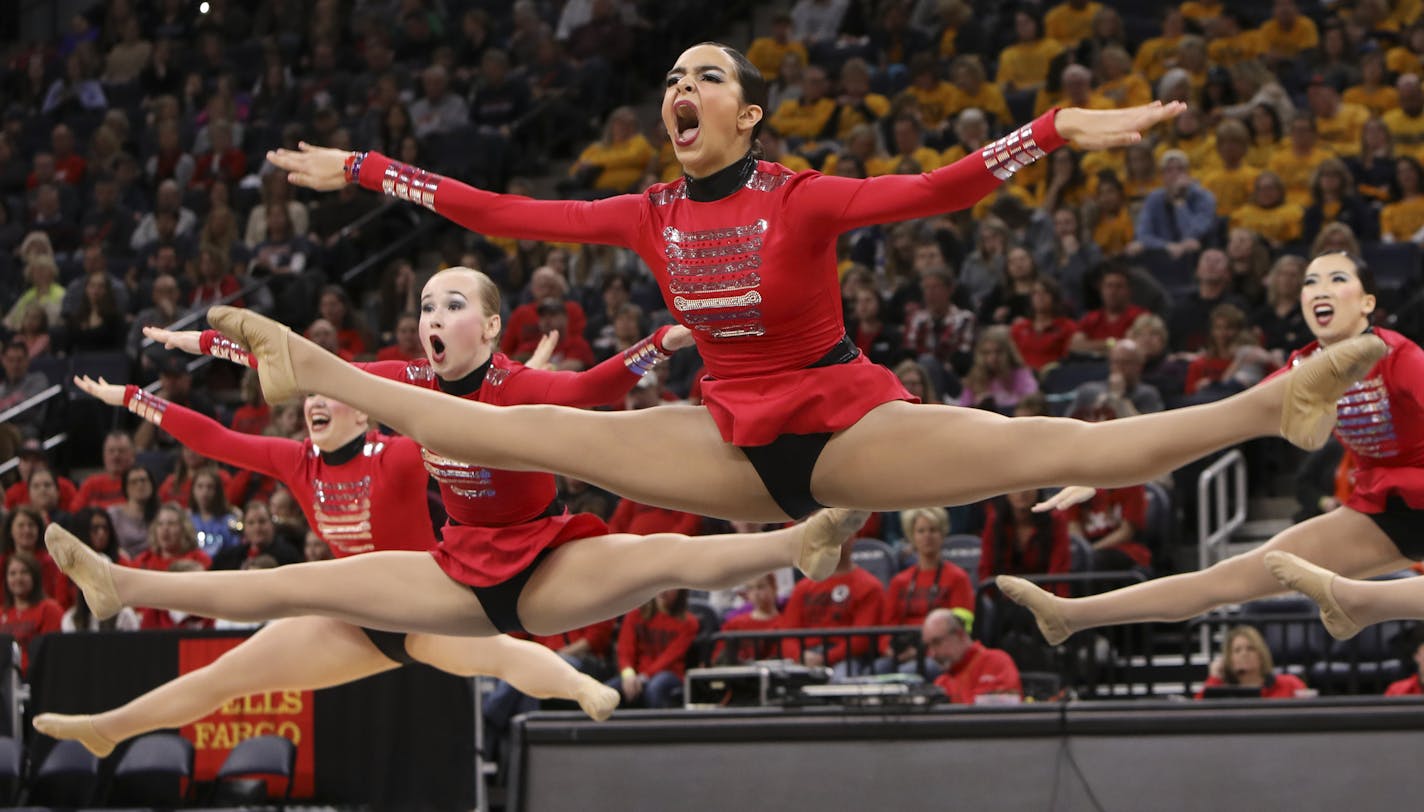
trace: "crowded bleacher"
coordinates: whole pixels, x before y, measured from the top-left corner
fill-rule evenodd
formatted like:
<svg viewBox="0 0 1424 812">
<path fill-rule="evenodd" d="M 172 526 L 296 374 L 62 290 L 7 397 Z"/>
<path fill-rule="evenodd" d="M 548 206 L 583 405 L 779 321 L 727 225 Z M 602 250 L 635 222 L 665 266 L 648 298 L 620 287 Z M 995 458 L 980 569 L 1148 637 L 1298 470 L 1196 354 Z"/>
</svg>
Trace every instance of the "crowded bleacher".
<svg viewBox="0 0 1424 812">
<path fill-rule="evenodd" d="M 0 310 L 4 339 L 0 407 L 6 573 L 0 627 L 26 651 L 37 634 L 213 627 L 214 619 L 141 609 L 99 623 L 42 547 L 45 526 L 57 521 L 116 562 L 153 569 L 274 567 L 331 555 L 284 490 L 262 475 L 230 469 L 183 448 L 155 426 L 75 390 L 74 374 L 138 385 L 246 433 L 304 438 L 300 409 L 264 401 L 252 371 L 155 345 L 142 328 L 201 329 L 210 304 L 256 307 L 349 361 L 422 358 L 415 306 L 425 279 L 443 267 L 474 266 L 498 282 L 506 305 L 500 351 L 525 361 L 552 329 L 561 331 L 550 365 L 578 371 L 617 354 L 671 318 L 645 265 L 628 249 L 485 237 L 354 185 L 324 196 L 293 187 L 264 155 L 300 143 L 373 151 L 495 191 L 586 200 L 639 191 L 682 174 L 657 111 L 661 76 L 684 46 L 717 38 L 742 48 L 771 85 L 761 143 L 767 160 L 847 178 L 931 171 L 965 157 L 1054 106 L 1112 109 L 1163 99 L 1190 108 L 1135 146 L 1087 154 L 1065 148 L 1026 168 L 970 210 L 843 233 L 836 247 L 849 338 L 922 400 L 1000 412 L 1102 421 L 1220 399 L 1260 382 L 1312 339 L 1298 302 L 1304 264 L 1324 250 L 1363 256 L 1380 283 L 1376 323 L 1424 339 L 1424 2 L 1404 0 L 1143 3 L 1066 0 L 1056 5 L 975 0 L 808 0 L 771 4 L 584 0 L 103 1 L 34 36 L 11 19 L 0 76 Z M 667 593 L 621 620 L 540 641 L 620 690 L 630 668 L 647 682 L 624 701 L 657 708 L 680 705 L 686 667 L 785 656 L 845 677 L 918 672 L 959 703 L 975 702 L 964 664 L 995 672 L 978 693 L 1094 693 L 1160 678 L 1140 673 L 1120 679 L 1040 641 L 1030 617 L 997 596 L 993 575 L 1042 574 L 1061 596 L 1172 573 L 1194 559 L 1198 465 L 1157 482 L 1106 491 L 1067 511 L 1033 513 L 1044 492 L 1013 493 L 979 504 L 873 515 L 829 581 L 797 583 L 790 570 L 724 593 Z M 1180 694 L 1236 679 L 1232 658 L 1253 662 L 1249 683 L 1357 693 L 1420 690 L 1407 629 L 1386 629 L 1349 657 L 1250 626 L 1225 636 L 1219 663 L 1166 676 Z M 1350 460 L 1336 443 L 1307 457 L 1268 439 L 1243 447 L 1253 496 L 1297 496 L 1296 521 L 1327 511 L 1348 499 Z M 604 517 L 615 532 L 722 533 L 727 522 L 639 504 L 561 477 L 563 503 Z M 623 409 L 700 402 L 696 351 L 685 350 L 632 391 Z M 856 637 L 714 642 L 715 631 L 917 627 Z M 1110 660 L 1154 645 L 1111 630 L 1080 646 Z M 503 687 L 491 722 L 498 732 L 525 703 Z M 1186 652 L 1193 637 L 1180 629 L 1169 645 Z"/>
</svg>

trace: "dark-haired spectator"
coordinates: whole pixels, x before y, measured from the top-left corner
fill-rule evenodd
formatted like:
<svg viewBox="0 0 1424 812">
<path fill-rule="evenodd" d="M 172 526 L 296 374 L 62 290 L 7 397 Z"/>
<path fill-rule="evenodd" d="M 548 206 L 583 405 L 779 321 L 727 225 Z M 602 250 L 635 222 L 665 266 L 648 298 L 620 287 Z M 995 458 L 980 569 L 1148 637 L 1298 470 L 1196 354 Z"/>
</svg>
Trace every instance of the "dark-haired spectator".
<svg viewBox="0 0 1424 812">
<path fill-rule="evenodd" d="M 1288 200 L 1281 179 L 1273 171 L 1265 170 L 1257 175 L 1252 196 L 1246 204 L 1236 208 L 1229 217 L 1229 223 L 1234 228 L 1247 228 L 1261 237 L 1274 249 L 1279 249 L 1286 244 L 1302 239 L 1302 225 L 1305 215 L 1303 207 Z"/>
<path fill-rule="evenodd" d="M 1103 262 L 1104 252 L 1084 231 L 1079 210 L 1072 206 L 1062 206 L 1052 212 L 1053 232 L 1051 241 L 1040 248 L 1034 258 L 1040 271 L 1053 277 L 1059 281 L 1069 300 L 1076 305 L 1082 302 L 1090 276 Z M 1013 251 L 1009 252 L 1009 262 L 1012 267 Z M 1013 267 L 1008 270 L 1012 279 Z M 1130 228 L 1126 236 L 1131 237 Z"/>
<path fill-rule="evenodd" d="M 539 325 L 539 305 L 551 298 L 562 299 L 568 315 L 568 331 L 582 335 L 587 323 L 587 317 L 579 303 L 567 298 L 568 284 L 564 277 L 554 268 L 545 265 L 535 269 L 531 275 L 527 290 L 529 301 L 516 307 L 511 313 L 500 340 L 500 351 L 512 357 L 528 357 L 534 350 L 542 336 Z"/>
<path fill-rule="evenodd" d="M 826 70 L 819 65 L 811 64 L 803 70 L 800 85 L 800 92 L 796 98 L 788 98 L 778 104 L 768 121 L 785 137 L 813 144 L 820 139 L 833 136 L 831 129 L 837 104 L 829 95 L 830 85 Z"/>
<path fill-rule="evenodd" d="M 223 549 L 213 563 L 212 569 L 219 570 L 240 569 L 248 559 L 264 554 L 269 555 L 281 566 L 304 561 L 300 540 L 294 541 L 279 532 L 272 518 L 271 510 L 265 502 L 251 501 L 243 511 L 242 534 L 242 544 Z"/>
<path fill-rule="evenodd" d="M 39 511 L 29 505 L 16 506 L 4 519 L 4 535 L 0 539 L 0 551 L 6 559 L 19 555 L 30 557 L 36 561 L 40 570 L 39 580 L 46 592 L 64 607 L 72 603 L 73 585 L 50 557 L 43 544 L 43 537 L 46 524 L 44 517 Z"/>
<path fill-rule="evenodd" d="M 888 322 L 884 316 L 885 303 L 872 287 L 862 287 L 855 290 L 851 316 L 847 321 L 847 331 L 856 345 L 872 362 L 891 367 L 904 356 L 903 337 L 898 327 Z"/>
<path fill-rule="evenodd" d="M 46 466 L 33 466 L 26 481 L 28 498 L 27 504 L 41 514 L 46 525 L 50 523 L 67 524 L 71 515 L 66 511 L 67 503 L 60 492 L 58 477 Z"/>
<path fill-rule="evenodd" d="M 699 630 L 698 619 L 687 611 L 687 589 L 675 589 L 662 591 L 652 600 L 624 616 L 618 639 L 617 655 L 620 674 L 607 682 L 608 686 L 621 690 L 624 707 L 672 708 L 680 701 L 687 653 Z"/>
<path fill-rule="evenodd" d="M 1169 148 L 1159 161 L 1162 187 L 1148 194 L 1137 217 L 1135 232 L 1137 245 L 1147 249 L 1163 249 L 1175 258 L 1198 251 L 1216 226 L 1216 201 L 1212 194 L 1197 183 L 1190 173 L 1190 160 L 1184 151 Z"/>
<path fill-rule="evenodd" d="M 245 175 L 247 159 L 245 153 L 234 143 L 232 122 L 220 119 L 210 121 L 207 129 L 210 141 L 209 149 L 194 156 L 194 170 L 190 182 L 190 188 L 208 190 L 215 181 L 221 180 L 231 184 L 237 184 Z"/>
<path fill-rule="evenodd" d="M 43 232 L 47 234 L 57 255 L 64 256 L 80 245 L 80 232 L 77 224 L 71 216 L 65 212 L 59 187 L 52 183 L 44 183 L 35 189 L 28 225 L 31 230 Z"/>
<path fill-rule="evenodd" d="M 144 467 L 134 466 L 123 475 L 123 502 L 107 507 L 119 548 L 130 557 L 137 557 L 148 545 L 151 526 L 158 512 L 159 502 L 153 477 Z"/>
<path fill-rule="evenodd" d="M 909 317 L 905 335 L 906 349 L 922 361 L 935 363 L 945 375 L 960 375 L 968 371 L 973 359 L 973 350 L 977 329 L 977 319 L 972 311 L 960 308 L 954 304 L 955 277 L 948 267 L 928 270 L 920 274 L 919 282 L 924 306 Z"/>
<path fill-rule="evenodd" d="M 268 238 L 267 218 L 270 205 L 279 205 L 286 209 L 292 234 L 303 235 L 309 232 L 310 218 L 307 206 L 291 198 L 291 189 L 284 172 L 272 172 L 262 175 L 262 185 L 261 204 L 253 207 L 248 216 L 243 237 L 245 243 L 254 250 Z M 399 144 L 389 147 L 394 151 L 398 151 Z"/>
<path fill-rule="evenodd" d="M 1078 324 L 1078 331 L 1070 341 L 1070 352 L 1086 354 L 1104 355 L 1116 341 L 1126 337 L 1128 330 L 1136 319 L 1147 311 L 1133 303 L 1129 272 L 1125 266 L 1112 264 L 1104 267 L 1099 279 L 1098 289 L 1102 307 L 1085 314 Z"/>
<path fill-rule="evenodd" d="M 755 37 L 746 51 L 746 57 L 760 72 L 767 81 L 773 81 L 777 78 L 781 63 L 787 54 L 794 54 L 804 66 L 809 60 L 805 45 L 792 37 L 792 22 L 791 15 L 783 12 L 775 14 L 772 20 L 769 35 Z"/>
<path fill-rule="evenodd" d="M 745 584 L 742 589 L 748 604 L 748 610 L 728 617 L 719 628 L 723 632 L 775 631 L 782 628 L 782 616 L 777 605 L 777 582 L 775 573 L 768 573 Z M 782 659 L 782 640 L 742 640 L 734 643 L 730 649 L 725 642 L 719 642 L 712 656 L 712 662 L 716 664 L 744 664 L 759 660 Z"/>
<path fill-rule="evenodd" d="M 1146 493 L 1144 485 L 1135 485 L 1121 488 L 1099 489 L 1090 500 L 1066 509 L 1070 532 L 1087 540 L 1093 548 L 1093 570 L 1115 571 L 1139 568 L 1150 571 L 1153 555 L 1148 547 L 1137 540 L 1137 532 L 1146 526 Z M 1077 412 L 1070 416 L 1092 422 L 1114 419 L 1126 413 L 1121 400 L 1108 394 L 1084 411 Z"/>
<path fill-rule="evenodd" d="M 225 484 L 215 468 L 207 467 L 193 474 L 189 491 L 189 516 L 196 533 L 198 547 L 211 558 L 215 558 L 222 550 L 241 543 L 240 532 L 237 528 L 238 518 L 235 511 L 230 507 L 224 491 Z"/>
<path fill-rule="evenodd" d="M 852 543 L 843 545 L 840 559 L 834 574 L 823 581 L 801 580 L 796 584 L 784 610 L 783 629 L 854 627 L 874 626 L 884 614 L 884 588 L 877 578 L 851 561 Z M 865 659 L 874 652 L 871 637 L 789 638 L 785 644 L 786 655 L 812 667 L 827 666 L 833 668 L 838 677 L 846 677 L 866 669 L 871 664 Z"/>
<path fill-rule="evenodd" d="M 97 79 L 98 65 L 91 46 L 77 49 L 66 58 L 64 64 L 65 77 L 55 79 L 45 93 L 40 112 L 54 119 L 63 119 L 73 115 L 80 116 L 105 110 L 109 107 L 109 101 L 101 84 Z"/>
<path fill-rule="evenodd" d="M 258 276 L 269 274 L 281 275 L 302 273 L 317 258 L 317 248 L 294 230 L 294 225 L 290 220 L 288 207 L 279 203 L 268 203 L 265 208 L 265 238 L 254 247 L 250 272 Z"/>
<path fill-rule="evenodd" d="M 1246 328 L 1245 315 L 1239 307 L 1223 303 L 1212 310 L 1209 319 L 1209 333 L 1200 353 L 1188 366 L 1185 390 L 1197 402 L 1218 399 L 1246 388 L 1258 382 L 1281 363 L 1282 358 L 1272 355 L 1257 344 L 1255 334 Z"/>
<path fill-rule="evenodd" d="M 1398 97 L 1398 107 L 1384 113 L 1381 117 L 1397 148 L 1397 154 L 1414 156 L 1418 160 L 1424 147 L 1424 89 L 1421 85 L 1421 77 L 1416 71 L 1399 75 L 1395 85 Z"/>
<path fill-rule="evenodd" d="M 1062 44 L 1043 36 L 1040 20 L 1031 12 L 1019 9 L 1014 16 L 1015 43 L 1003 49 L 999 55 L 996 82 L 1007 91 L 1020 91 L 1035 90 L 1041 87 L 1047 79 L 1051 62 L 1062 50 Z"/>
<path fill-rule="evenodd" d="M 30 356 L 25 343 L 13 340 L 6 344 L 0 358 L 3 363 L 4 379 L 0 381 L 0 411 L 5 411 L 43 392 L 50 385 L 44 375 L 30 370 Z M 44 408 L 38 408 L 13 416 L 8 422 L 20 430 L 23 435 L 30 437 L 37 436 L 44 417 Z"/>
<path fill-rule="evenodd" d="M 375 357 L 377 361 L 399 360 L 404 361 L 414 361 L 425 357 L 425 351 L 421 344 L 419 334 L 419 317 L 412 313 L 403 313 L 397 318 L 394 333 L 394 343 L 380 349 Z"/>
<path fill-rule="evenodd" d="M 1401 156 L 1394 160 L 1395 173 L 1391 187 L 1391 202 L 1381 208 L 1379 217 L 1381 238 L 1386 242 L 1424 241 L 1424 170 L 1418 160 L 1409 156 Z"/>
<path fill-rule="evenodd" d="M 20 554 L 7 556 L 5 564 L 4 607 L 0 612 L 0 632 L 13 637 L 21 652 L 20 670 L 22 675 L 27 671 L 30 645 L 37 636 L 60 631 L 64 611 L 61 605 L 46 595 L 38 562 L 30 556 Z"/>
<path fill-rule="evenodd" d="M 182 191 L 177 181 L 167 180 L 158 184 L 153 211 L 143 216 L 134 230 L 130 239 L 130 247 L 137 252 L 153 253 L 155 244 L 173 244 L 176 237 L 188 237 L 197 230 L 197 216 L 182 204 Z M 164 214 L 173 217 L 172 225 L 160 228 L 159 220 Z M 181 258 L 187 255 L 187 250 L 180 250 Z M 181 248 L 187 247 L 185 242 Z"/>
<path fill-rule="evenodd" d="M 353 309 L 351 301 L 344 288 L 336 285 L 328 285 L 322 289 L 317 302 L 317 309 L 320 317 L 331 323 L 336 330 L 340 354 L 354 358 L 368 354 L 373 342 L 361 316 Z"/>
<path fill-rule="evenodd" d="M 21 442 L 16 452 L 18 480 L 4 490 L 4 506 L 7 510 L 29 502 L 28 479 L 33 472 L 41 468 L 49 468 L 50 464 L 42 442 L 36 438 L 27 438 Z M 59 493 L 59 501 L 60 509 L 65 512 L 73 512 L 78 490 L 73 482 L 67 477 L 57 476 L 56 483 Z"/>
<path fill-rule="evenodd" d="M 1051 277 L 1039 277 L 1033 283 L 1030 299 L 1030 314 L 1016 319 L 1009 328 L 1015 345 L 1027 366 L 1036 371 L 1059 361 L 1066 356 L 1073 337 L 1078 328 L 1077 323 L 1065 315 L 1065 303 L 1059 284 Z"/>
<path fill-rule="evenodd" d="M 112 175 L 104 174 L 95 178 L 93 186 L 93 204 L 86 212 L 80 222 L 82 240 L 87 245 L 96 244 L 113 254 L 126 254 L 130 251 L 132 234 L 137 224 L 137 216 L 121 204 L 117 180 Z"/>
<path fill-rule="evenodd" d="M 1210 249 L 1201 253 L 1196 266 L 1196 289 L 1187 295 L 1178 297 L 1170 313 L 1168 324 L 1173 350 L 1193 352 L 1200 350 L 1208 338 L 1210 316 L 1214 309 L 1223 304 L 1230 304 L 1243 311 L 1249 308 L 1248 303 L 1231 290 L 1231 273 L 1226 254 L 1218 249 Z"/>
<path fill-rule="evenodd" d="M 1332 158 L 1321 163 L 1317 168 L 1312 184 L 1312 201 L 1305 210 L 1301 238 L 1308 242 L 1315 240 L 1326 223 L 1337 222 L 1347 225 L 1360 239 L 1374 241 L 1377 237 L 1378 218 L 1356 193 L 1355 183 L 1346 164 L 1340 160 Z"/>
<path fill-rule="evenodd" d="M 1300 113 L 1291 121 L 1287 148 L 1278 150 L 1272 155 L 1267 168 L 1278 176 L 1285 189 L 1287 201 L 1303 207 L 1309 204 L 1311 197 L 1311 186 L 1316 168 L 1326 160 L 1335 157 L 1332 152 L 1319 144 L 1313 120 L 1309 114 Z"/>
<path fill-rule="evenodd" d="M 1029 490 L 1010 493 L 990 500 L 985 506 L 985 523 L 981 535 L 981 546 L 978 572 L 974 575 L 980 583 L 999 575 L 1067 574 L 1071 569 L 1071 548 L 1066 515 L 1061 511 L 1034 512 L 1032 508 L 1040 499 L 1039 490 Z M 1068 583 L 1056 585 L 1050 589 L 1065 598 L 1068 594 Z"/>
<path fill-rule="evenodd" d="M 140 311 L 135 317 L 127 339 L 127 350 L 131 357 L 144 360 L 144 369 L 151 370 L 151 360 L 141 352 L 145 337 L 141 331 L 147 326 L 166 327 L 178 319 L 184 311 L 180 304 L 181 296 L 181 289 L 175 276 L 169 273 L 162 273 L 155 277 L 149 290 L 150 306 Z"/>
<path fill-rule="evenodd" d="M 158 388 L 155 393 L 169 402 L 183 406 L 210 418 L 216 418 L 217 411 L 212 399 L 200 389 L 194 389 L 192 373 L 187 366 L 191 358 L 179 350 L 166 350 L 160 344 L 150 345 L 146 353 L 158 371 Z M 180 446 L 173 437 L 147 420 L 139 420 L 133 434 L 135 447 L 145 451 L 157 449 L 168 453 Z M 179 501 L 186 505 L 186 493 Z M 166 502 L 167 497 L 161 494 Z"/>
<path fill-rule="evenodd" d="M 1018 669 L 1007 653 L 986 647 L 970 638 L 964 613 L 938 608 L 927 616 L 922 626 L 922 644 L 928 656 L 940 666 L 942 673 L 934 681 L 954 704 L 978 704 L 981 697 L 996 695 L 1020 697 L 1022 690 Z"/>
<path fill-rule="evenodd" d="M 77 187 L 84 183 L 87 166 L 85 159 L 76 152 L 75 135 L 66 124 L 56 124 L 51 133 L 51 154 L 55 165 L 54 181 L 73 187 Z"/>
<path fill-rule="evenodd" d="M 94 352 L 105 352 L 123 346 L 126 337 L 124 318 L 116 303 L 111 286 L 111 277 L 103 270 L 91 272 L 84 277 L 83 295 L 73 315 L 68 319 L 65 334 L 66 350 L 71 353 Z"/>
<path fill-rule="evenodd" d="M 1190 355 L 1170 352 L 1169 334 L 1165 320 L 1153 313 L 1144 313 L 1134 321 L 1126 336 L 1142 349 L 1145 360 L 1142 376 L 1143 381 L 1154 387 L 1165 399 L 1181 395 L 1185 382 L 1186 371 Z"/>
</svg>

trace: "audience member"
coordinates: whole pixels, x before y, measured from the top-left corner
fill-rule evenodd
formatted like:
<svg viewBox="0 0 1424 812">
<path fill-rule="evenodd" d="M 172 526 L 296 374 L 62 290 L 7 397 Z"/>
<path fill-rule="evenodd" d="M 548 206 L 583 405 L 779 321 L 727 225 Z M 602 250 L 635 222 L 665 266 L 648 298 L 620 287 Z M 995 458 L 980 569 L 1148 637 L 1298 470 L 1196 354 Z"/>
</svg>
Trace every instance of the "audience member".
<svg viewBox="0 0 1424 812">
<path fill-rule="evenodd" d="M 698 621 L 687 609 L 687 589 L 661 591 L 653 600 L 624 616 L 617 643 L 617 656 L 620 673 L 606 684 L 621 691 L 624 707 L 645 707 L 655 709 L 675 707 L 681 700 L 687 653 L 698 631 Z"/>
<path fill-rule="evenodd" d="M 1022 689 L 1018 669 L 1007 653 L 987 647 L 971 639 L 964 615 L 957 611 L 940 608 L 933 611 L 926 617 L 922 627 L 922 644 L 928 656 L 938 664 L 942 672 L 934 681 L 954 704 L 983 704 L 1001 696 L 1016 701 L 1021 697 Z"/>
</svg>

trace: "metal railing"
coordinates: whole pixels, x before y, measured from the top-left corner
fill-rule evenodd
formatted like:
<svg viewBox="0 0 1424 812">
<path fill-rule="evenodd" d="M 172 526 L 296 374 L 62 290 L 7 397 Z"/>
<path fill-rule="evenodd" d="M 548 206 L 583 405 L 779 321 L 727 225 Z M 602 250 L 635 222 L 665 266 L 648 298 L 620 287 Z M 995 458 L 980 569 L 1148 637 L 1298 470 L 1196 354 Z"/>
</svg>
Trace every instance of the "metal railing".
<svg viewBox="0 0 1424 812">
<path fill-rule="evenodd" d="M 1199 568 L 1205 569 L 1225 557 L 1223 550 L 1230 541 L 1234 532 L 1245 522 L 1247 513 L 1247 471 L 1244 457 L 1239 450 L 1231 449 L 1203 471 L 1198 479 Z"/>
</svg>

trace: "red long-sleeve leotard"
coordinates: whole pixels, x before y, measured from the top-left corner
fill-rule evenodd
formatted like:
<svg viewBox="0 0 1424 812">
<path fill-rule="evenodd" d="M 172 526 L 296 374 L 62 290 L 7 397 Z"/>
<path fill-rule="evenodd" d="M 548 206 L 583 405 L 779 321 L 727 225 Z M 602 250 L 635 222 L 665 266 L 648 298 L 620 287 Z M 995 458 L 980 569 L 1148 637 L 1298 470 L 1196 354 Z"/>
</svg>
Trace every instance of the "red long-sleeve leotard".
<svg viewBox="0 0 1424 812">
<path fill-rule="evenodd" d="M 606 525 L 594 515 L 569 513 L 541 518 L 557 495 L 554 479 L 550 473 L 496 470 L 452 460 L 421 449 L 426 469 L 437 479 L 450 523 L 442 531 L 443 541 L 432 552 L 444 572 L 464 584 L 484 587 L 500 583 L 529 566 L 542 551 L 574 540 L 607 534 Z M 662 357 L 661 340 L 666 328 L 584 373 L 552 372 L 527 367 L 499 353 L 492 355 L 487 373 L 478 389 L 462 397 L 491 405 L 546 404 L 586 407 L 620 401 L 644 373 Z M 425 359 L 411 362 L 379 362 L 356 365 L 375 375 L 438 391 L 439 380 Z M 205 331 L 199 341 L 203 352 L 252 366 L 254 358 L 214 331 Z"/>
<path fill-rule="evenodd" d="M 886 175 L 864 180 L 825 176 L 811 170 L 795 173 L 777 164 L 761 161 L 743 187 L 725 198 L 706 203 L 688 199 L 685 179 L 653 186 L 643 193 L 589 202 L 543 201 L 482 191 L 369 152 L 356 168 L 361 185 L 421 204 L 476 232 L 506 237 L 619 245 L 635 250 L 652 269 L 671 313 L 693 331 L 709 377 L 702 386 L 704 401 L 727 441 L 740 445 L 763 445 L 784 433 L 812 433 L 844 429 L 881 402 L 911 398 L 892 373 L 861 358 L 853 363 L 807 370 L 846 334 L 835 260 L 835 238 L 848 229 L 962 209 L 982 198 L 1017 169 L 1062 144 L 1050 113 L 981 151 L 926 175 Z"/>
<path fill-rule="evenodd" d="M 173 435 L 181 443 L 203 455 L 237 467 L 263 473 L 283 483 L 300 506 L 310 526 L 326 541 L 336 558 L 378 550 L 429 550 L 437 544 L 426 502 L 426 478 L 419 446 L 408 438 L 369 432 L 359 452 L 347 462 L 331 465 L 309 439 L 299 441 L 234 432 L 207 417 L 131 386 L 126 389 L 125 406 Z"/>
</svg>

